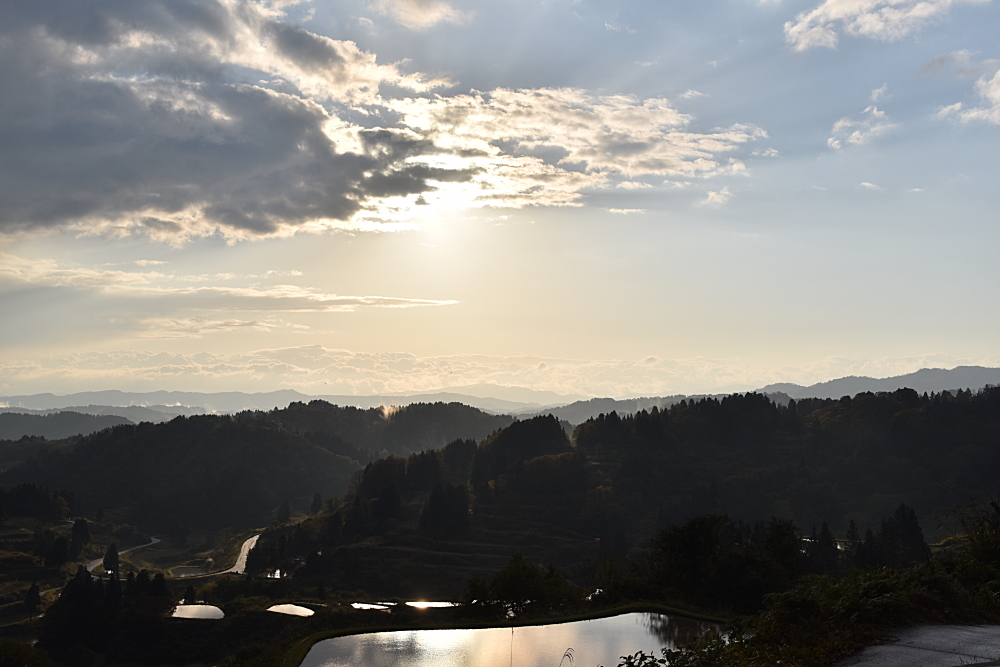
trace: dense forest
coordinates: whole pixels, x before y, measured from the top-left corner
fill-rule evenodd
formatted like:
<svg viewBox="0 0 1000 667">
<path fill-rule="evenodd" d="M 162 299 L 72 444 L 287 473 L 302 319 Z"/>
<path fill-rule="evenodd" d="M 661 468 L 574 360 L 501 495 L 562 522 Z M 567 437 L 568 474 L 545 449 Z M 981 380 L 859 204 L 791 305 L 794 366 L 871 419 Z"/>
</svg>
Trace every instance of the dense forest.
<svg viewBox="0 0 1000 667">
<path fill-rule="evenodd" d="M 52 414 L 27 414 L 12 412 L 0 412 L 0 440 L 16 440 L 25 435 L 32 436 L 40 436 L 54 440 L 61 439 L 80 434 L 88 434 L 117 425 L 134 423 L 127 418 L 115 415 L 99 415 L 83 414 L 71 411 L 62 411 Z"/>
<path fill-rule="evenodd" d="M 222 576 L 186 595 L 224 606 L 227 620 L 201 636 L 185 634 L 188 654 L 216 661 L 254 638 L 295 641 L 292 625 L 260 615 L 271 599 L 314 599 L 325 610 L 308 623 L 315 630 L 393 621 L 321 600 L 449 599 L 467 602 L 443 623 L 494 623 L 599 609 L 641 600 L 723 615 L 770 612 L 765 600 L 794 607 L 817 590 L 815 581 L 847 582 L 846 596 L 874 576 L 895 596 L 925 595 L 912 587 L 935 586 L 958 602 L 948 607 L 927 603 L 916 617 L 955 608 L 940 618 L 992 618 L 997 606 L 968 592 L 994 577 L 993 570 L 974 563 L 939 569 L 927 544 L 953 533 L 975 534 L 968 524 L 946 526 L 951 511 L 975 496 L 993 496 L 1000 454 L 1000 388 L 921 395 L 911 390 L 781 403 L 754 393 L 689 400 L 628 415 L 602 414 L 579 425 L 570 438 L 564 423 L 550 415 L 515 421 L 456 404 L 417 405 L 395 411 L 342 408 L 318 400 L 275 411 L 177 418 L 167 423 L 117 427 L 83 438 L 57 442 L 29 438 L 0 446 L 29 456 L 0 475 L 0 517 L 34 516 L 52 527 L 17 537 L 45 559 L 46 572 L 68 571 L 97 549 L 69 530 L 65 517 L 96 513 L 92 530 L 115 536 L 123 529 L 100 521 L 104 509 L 165 537 L 180 550 L 186 526 L 267 526 L 247 558 L 247 577 Z M 81 614 L 116 627 L 115 634 L 75 634 L 76 649 L 144 661 L 142 650 L 118 624 L 142 622 L 160 647 L 179 645 L 179 629 L 159 615 L 179 595 L 173 580 L 147 572 L 157 590 L 87 588 L 88 576 L 78 575 L 43 623 L 43 645 L 58 656 Z M 850 643 L 834 638 L 827 655 L 839 655 L 873 633 L 875 625 L 852 627 Z M 1000 505 L 979 524 L 1000 528 Z M 259 664 L 270 648 L 260 645 L 245 664 Z M 901 602 L 891 612 L 901 619 L 912 609 Z M 950 554 L 954 541 L 933 548 L 939 554 Z M 739 637 L 770 636 L 754 630 Z"/>
<path fill-rule="evenodd" d="M 126 507 L 132 520 L 157 527 L 176 521 L 189 525 L 250 527 L 267 523 L 274 508 L 286 499 L 305 510 L 317 491 L 325 497 L 344 494 L 354 472 L 370 461 L 392 452 L 410 453 L 425 448 L 436 448 L 459 436 L 481 437 L 512 422 L 510 417 L 499 417 L 459 404 L 417 404 L 393 411 L 334 406 L 321 400 L 307 404 L 293 403 L 285 410 L 218 415 L 183 416 L 166 423 L 115 426 L 86 437 L 53 442 L 33 437 L 0 443 L 0 459 L 11 466 L 0 475 L 0 482 L 8 487 L 24 482 L 76 492 L 85 512 Z"/>
</svg>

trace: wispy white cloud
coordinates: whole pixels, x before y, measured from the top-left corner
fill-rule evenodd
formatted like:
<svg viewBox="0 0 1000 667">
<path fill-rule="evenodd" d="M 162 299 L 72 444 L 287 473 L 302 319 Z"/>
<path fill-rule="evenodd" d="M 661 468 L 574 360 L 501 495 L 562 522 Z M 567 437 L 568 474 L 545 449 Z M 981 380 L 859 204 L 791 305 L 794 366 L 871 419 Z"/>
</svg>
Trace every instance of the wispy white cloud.
<svg viewBox="0 0 1000 667">
<path fill-rule="evenodd" d="M 722 205 L 729 201 L 732 195 L 728 187 L 724 187 L 719 191 L 712 191 L 708 192 L 706 198 L 703 203 L 706 204 Z"/>
<path fill-rule="evenodd" d="M 996 59 L 975 60 L 971 52 L 964 49 L 934 58 L 920 70 L 925 73 L 937 74 L 948 71 L 961 78 L 977 77 L 974 87 L 981 100 L 981 104 L 977 106 L 967 106 L 962 101 L 940 107 L 932 116 L 939 120 L 952 117 L 964 122 L 983 121 L 1000 125 L 1000 60 Z"/>
<path fill-rule="evenodd" d="M 232 319 L 220 320 L 213 320 L 201 318 L 173 319 L 169 318 L 147 318 L 139 322 L 139 331 L 136 337 L 149 339 L 164 338 L 200 338 L 208 334 L 243 329 L 255 329 L 267 331 L 273 328 L 264 322 Z"/>
<path fill-rule="evenodd" d="M 645 209 L 637 208 L 607 208 L 606 211 L 613 214 L 624 215 L 646 213 Z"/>
<path fill-rule="evenodd" d="M 845 143 L 854 146 L 863 146 L 894 128 L 895 124 L 889 121 L 887 114 L 873 105 L 869 105 L 862 113 L 861 118 L 843 117 L 835 122 L 831 130 L 832 136 L 827 139 L 828 146 L 836 150 L 842 149 Z"/>
<path fill-rule="evenodd" d="M 389 16 L 406 27 L 413 29 L 423 29 L 443 22 L 460 24 L 471 20 L 473 13 L 457 9 L 449 3 L 442 0 L 374 0 L 370 5 L 373 11 Z"/>
<path fill-rule="evenodd" d="M 709 94 L 692 89 L 690 89 L 678 96 L 684 99 L 692 99 L 700 97 L 707 97 Z"/>
<path fill-rule="evenodd" d="M 244 311 L 255 312 L 343 312 L 365 307 L 402 308 L 451 305 L 458 302 L 451 300 L 409 298 L 369 295 L 337 295 L 295 285 L 258 286 L 208 285 L 191 284 L 224 281 L 236 277 L 228 274 L 202 275 L 171 275 L 159 273 L 98 270 L 82 267 L 64 267 L 51 260 L 28 260 L 0 252 L 0 284 L 34 287 L 49 287 L 93 290 L 117 299 L 140 299 L 148 303 L 154 302 L 176 310 Z"/>
<path fill-rule="evenodd" d="M 908 35 L 929 23 L 942 18 L 952 6 L 964 4 L 987 4 L 991 0 L 825 0 L 813 9 L 801 13 L 784 25 L 786 42 L 796 51 L 804 51 L 814 47 L 836 48 L 840 34 L 865 37 L 885 41 L 895 41 Z"/>
<path fill-rule="evenodd" d="M 618 32 L 623 32 L 629 34 L 636 34 L 637 30 L 633 29 L 626 25 L 614 22 L 605 22 L 605 29 L 609 31 Z"/>
<path fill-rule="evenodd" d="M 863 188 L 868 190 L 881 191 L 884 189 L 877 185 L 870 182 L 861 182 L 860 185 Z"/>
<path fill-rule="evenodd" d="M 888 89 L 888 84 L 883 84 L 880 88 L 874 89 L 871 93 L 870 98 L 872 102 L 877 102 L 880 100 L 889 96 Z"/>
</svg>

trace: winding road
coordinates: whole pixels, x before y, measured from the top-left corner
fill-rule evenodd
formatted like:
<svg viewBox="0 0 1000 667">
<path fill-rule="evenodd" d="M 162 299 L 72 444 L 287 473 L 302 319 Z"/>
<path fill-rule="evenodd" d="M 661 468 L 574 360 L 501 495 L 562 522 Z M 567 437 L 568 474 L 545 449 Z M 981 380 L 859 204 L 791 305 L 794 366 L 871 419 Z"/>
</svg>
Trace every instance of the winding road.
<svg viewBox="0 0 1000 667">
<path fill-rule="evenodd" d="M 145 544 L 139 545 L 119 552 L 119 555 L 154 545 L 162 541 L 159 538 L 151 537 L 151 541 Z M 90 561 L 86 564 L 86 568 L 90 573 L 98 566 L 103 564 L 103 556 L 102 558 Z M 244 562 L 245 564 L 245 557 Z"/>
</svg>

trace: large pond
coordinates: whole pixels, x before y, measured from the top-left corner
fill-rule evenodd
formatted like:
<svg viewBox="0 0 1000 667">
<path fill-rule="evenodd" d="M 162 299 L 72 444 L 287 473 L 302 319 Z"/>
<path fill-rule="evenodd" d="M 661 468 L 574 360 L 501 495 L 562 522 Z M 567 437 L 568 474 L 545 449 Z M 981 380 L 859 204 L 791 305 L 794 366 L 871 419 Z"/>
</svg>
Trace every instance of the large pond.
<svg viewBox="0 0 1000 667">
<path fill-rule="evenodd" d="M 659 648 L 680 646 L 709 631 L 721 632 L 722 628 L 717 624 L 690 619 L 650 613 L 631 613 L 607 618 L 529 627 L 458 630 L 425 630 L 373 633 L 324 640 L 314 645 L 302 663 L 302 667 L 511 667 L 558 667 L 561 663 L 567 667 L 616 667 L 620 657 L 640 651 L 659 653 Z M 572 661 L 562 659 L 568 649 L 572 649 Z"/>
</svg>

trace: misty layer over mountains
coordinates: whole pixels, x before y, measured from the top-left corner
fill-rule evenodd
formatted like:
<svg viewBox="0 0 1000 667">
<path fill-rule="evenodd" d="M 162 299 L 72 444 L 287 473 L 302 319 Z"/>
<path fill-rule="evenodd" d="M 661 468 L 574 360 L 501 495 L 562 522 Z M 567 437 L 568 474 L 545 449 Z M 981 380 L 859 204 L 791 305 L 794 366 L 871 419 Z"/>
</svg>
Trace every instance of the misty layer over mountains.
<svg viewBox="0 0 1000 667">
<path fill-rule="evenodd" d="M 459 403 L 495 414 L 522 418 L 552 414 L 560 420 L 576 425 L 602 414 L 631 414 L 654 407 L 663 409 L 687 400 L 727 394 L 678 395 L 616 399 L 581 397 L 518 387 L 478 384 L 429 393 L 360 396 L 338 395 L 311 396 L 292 390 L 256 393 L 234 392 L 205 393 L 168 391 L 142 392 L 104 391 L 75 393 L 63 396 L 44 394 L 0 397 L 0 439 L 17 439 L 24 435 L 61 438 L 90 433 L 118 424 L 168 421 L 180 415 L 236 413 L 245 410 L 273 410 L 294 403 L 320 399 L 332 404 L 365 409 L 384 406 L 403 406 L 418 403 Z M 789 399 L 818 398 L 838 398 L 865 392 L 890 392 L 905 388 L 931 393 L 961 389 L 977 390 L 989 385 L 1000 385 L 1000 369 L 975 366 L 963 366 L 952 369 L 923 369 L 914 373 L 889 378 L 847 377 L 807 386 L 784 382 L 768 385 L 757 391 L 779 405 L 787 405 Z"/>
</svg>

